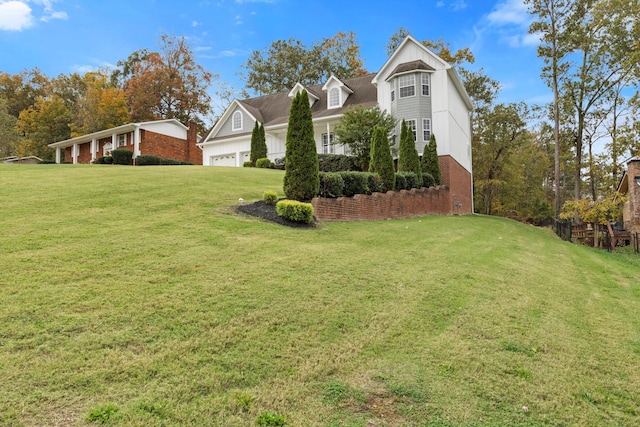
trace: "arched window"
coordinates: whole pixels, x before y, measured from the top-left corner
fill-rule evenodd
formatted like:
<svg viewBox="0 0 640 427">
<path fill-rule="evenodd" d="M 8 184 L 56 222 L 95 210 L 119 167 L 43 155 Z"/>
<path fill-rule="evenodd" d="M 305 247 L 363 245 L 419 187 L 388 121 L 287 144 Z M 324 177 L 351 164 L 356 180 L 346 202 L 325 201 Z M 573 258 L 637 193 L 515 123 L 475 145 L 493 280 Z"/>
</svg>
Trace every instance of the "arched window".
<svg viewBox="0 0 640 427">
<path fill-rule="evenodd" d="M 243 125 L 242 124 L 242 114 L 240 111 L 236 111 L 233 115 L 232 122 L 232 129 L 233 131 L 242 130 Z"/>
<path fill-rule="evenodd" d="M 340 99 L 339 89 L 337 88 L 332 88 L 329 93 L 329 108 L 332 108 L 339 107 Z"/>
</svg>

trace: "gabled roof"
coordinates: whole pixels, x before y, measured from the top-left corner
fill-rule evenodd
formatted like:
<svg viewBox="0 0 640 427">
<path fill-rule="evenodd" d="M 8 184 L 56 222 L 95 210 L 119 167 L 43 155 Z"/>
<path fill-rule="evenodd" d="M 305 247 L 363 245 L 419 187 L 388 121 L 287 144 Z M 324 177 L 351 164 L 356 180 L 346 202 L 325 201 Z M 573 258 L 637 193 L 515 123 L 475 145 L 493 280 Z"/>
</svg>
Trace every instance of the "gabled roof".
<svg viewBox="0 0 640 427">
<path fill-rule="evenodd" d="M 200 140 L 201 144 L 214 137 L 218 131 L 228 119 L 232 111 L 238 106 L 242 107 L 249 115 L 262 123 L 265 127 L 281 125 L 288 123 L 291 104 L 290 91 L 284 91 L 275 94 L 241 100 L 234 100 L 211 130 Z M 377 106 L 377 90 L 370 82 L 376 74 L 369 74 L 342 80 L 344 90 L 352 93 L 347 99 L 341 108 L 327 109 L 327 100 L 328 94 L 322 90 L 323 85 L 315 85 L 304 88 L 318 100 L 311 107 L 313 119 L 340 115 L 348 108 L 356 106 Z M 242 134 L 235 134 L 224 138 L 238 136 Z"/>
<path fill-rule="evenodd" d="M 391 72 L 389 76 L 386 80 L 388 81 L 395 76 L 406 73 L 420 70 L 421 71 L 435 71 L 435 69 L 421 60 L 417 60 L 413 61 L 400 64 Z"/>
<path fill-rule="evenodd" d="M 334 76 L 336 75 L 331 75 L 327 81 L 323 86 L 321 90 L 325 92 L 328 91 L 329 86 L 331 82 L 333 82 L 337 83 L 338 87 L 351 94 L 353 94 L 353 90 L 341 80 L 336 77 Z"/>
</svg>

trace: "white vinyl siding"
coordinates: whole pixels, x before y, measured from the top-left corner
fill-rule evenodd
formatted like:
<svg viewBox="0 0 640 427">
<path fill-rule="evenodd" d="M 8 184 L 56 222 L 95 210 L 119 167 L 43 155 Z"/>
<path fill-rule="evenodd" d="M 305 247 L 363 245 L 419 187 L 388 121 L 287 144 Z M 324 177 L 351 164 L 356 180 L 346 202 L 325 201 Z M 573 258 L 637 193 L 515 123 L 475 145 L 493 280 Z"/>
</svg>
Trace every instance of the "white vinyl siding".
<svg viewBox="0 0 640 427">
<path fill-rule="evenodd" d="M 429 142 L 431 137 L 431 120 L 429 119 L 424 118 L 422 119 L 422 123 L 423 141 L 425 142 Z"/>
<path fill-rule="evenodd" d="M 390 85 L 390 93 L 392 103 L 394 100 L 395 102 L 395 83 L 393 80 Z"/>
<path fill-rule="evenodd" d="M 404 98 L 408 97 L 415 96 L 415 75 L 406 75 L 398 77 L 399 85 L 399 97 Z"/>
<path fill-rule="evenodd" d="M 243 126 L 242 121 L 242 114 L 240 111 L 236 111 L 233 115 L 232 120 L 232 129 L 233 131 L 242 130 Z"/>
<path fill-rule="evenodd" d="M 430 78 L 429 74 L 426 73 L 422 73 L 421 77 L 422 95 L 425 96 L 430 96 Z"/>
</svg>

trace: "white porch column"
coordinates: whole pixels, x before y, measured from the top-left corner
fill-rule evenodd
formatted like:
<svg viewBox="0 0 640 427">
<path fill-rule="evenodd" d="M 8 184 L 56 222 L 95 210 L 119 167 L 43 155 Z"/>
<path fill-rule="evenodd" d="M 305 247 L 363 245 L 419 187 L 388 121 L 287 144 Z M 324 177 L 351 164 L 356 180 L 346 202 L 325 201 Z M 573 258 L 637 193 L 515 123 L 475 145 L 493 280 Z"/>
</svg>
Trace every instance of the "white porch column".
<svg viewBox="0 0 640 427">
<path fill-rule="evenodd" d="M 97 157 L 97 144 L 96 138 L 93 138 L 91 142 L 91 160 L 94 161 Z"/>
<path fill-rule="evenodd" d="M 55 156 L 55 160 L 58 165 L 61 161 L 61 149 L 60 147 L 56 147 Z"/>
<path fill-rule="evenodd" d="M 140 154 L 140 146 L 139 148 L 140 140 L 140 129 L 137 125 L 133 133 L 133 140 L 134 150 L 133 159 L 137 158 Z"/>
<path fill-rule="evenodd" d="M 116 144 L 117 144 L 117 134 L 113 133 L 115 134 L 112 134 L 112 150 L 116 149 L 118 148 Z"/>
<path fill-rule="evenodd" d="M 334 152 L 333 148 L 335 148 L 331 145 L 330 130 L 330 124 L 328 121 L 326 125 L 327 141 L 328 144 L 327 149 L 327 153 L 332 153 Z"/>
<path fill-rule="evenodd" d="M 79 150 L 79 146 L 78 144 L 74 144 L 72 150 L 73 164 L 77 164 L 78 162 Z"/>
</svg>

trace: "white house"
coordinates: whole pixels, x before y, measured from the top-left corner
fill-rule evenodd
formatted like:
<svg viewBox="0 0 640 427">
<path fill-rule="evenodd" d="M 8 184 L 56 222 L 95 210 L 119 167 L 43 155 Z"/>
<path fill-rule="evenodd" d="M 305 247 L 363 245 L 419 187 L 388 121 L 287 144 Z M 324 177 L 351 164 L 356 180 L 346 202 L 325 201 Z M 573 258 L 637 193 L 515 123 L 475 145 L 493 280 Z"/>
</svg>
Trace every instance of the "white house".
<svg viewBox="0 0 640 427">
<path fill-rule="evenodd" d="M 291 101 L 297 92 L 306 89 L 309 95 L 313 119 L 317 152 L 342 154 L 346 152 L 343 146 L 333 144 L 335 128 L 347 108 L 358 106 L 379 106 L 400 121 L 404 119 L 413 131 L 420 156 L 432 133 L 436 136 L 443 184 L 450 186 L 454 206 L 463 205 L 465 211 L 472 209 L 472 173 L 470 111 L 474 108 L 455 69 L 411 36 L 408 36 L 377 73 L 341 80 L 332 75 L 324 84 L 305 87 L 298 83 L 290 91 L 254 98 L 233 101 L 215 125 L 197 144 L 202 148 L 203 165 L 218 166 L 242 166 L 250 157 L 251 133 L 256 120 L 264 125 L 267 143 L 268 156 L 272 161 L 285 156 L 288 119 Z M 400 133 L 399 124 L 395 134 Z"/>
</svg>

